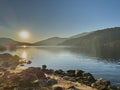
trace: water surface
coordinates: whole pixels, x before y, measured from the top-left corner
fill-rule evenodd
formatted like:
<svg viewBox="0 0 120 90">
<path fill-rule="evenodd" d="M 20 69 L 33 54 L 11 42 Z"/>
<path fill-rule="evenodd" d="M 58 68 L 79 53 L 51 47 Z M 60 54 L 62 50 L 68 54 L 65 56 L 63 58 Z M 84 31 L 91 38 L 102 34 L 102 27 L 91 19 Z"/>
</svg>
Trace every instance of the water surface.
<svg viewBox="0 0 120 90">
<path fill-rule="evenodd" d="M 120 65 L 119 60 L 115 60 L 101 59 L 97 57 L 93 57 L 85 55 L 75 50 L 71 49 L 71 47 L 26 47 L 28 48 L 19 47 L 16 51 L 12 52 L 12 54 L 16 54 L 20 56 L 21 56 L 26 53 L 26 57 L 32 60 L 32 64 L 30 65 L 25 65 L 29 67 L 32 66 L 37 67 L 41 67 L 41 65 L 46 64 L 48 68 L 53 69 L 61 69 L 65 70 L 72 69 L 80 69 L 91 73 L 97 78 L 101 77 L 108 80 L 111 80 L 112 84 L 116 85 L 120 85 Z"/>
</svg>

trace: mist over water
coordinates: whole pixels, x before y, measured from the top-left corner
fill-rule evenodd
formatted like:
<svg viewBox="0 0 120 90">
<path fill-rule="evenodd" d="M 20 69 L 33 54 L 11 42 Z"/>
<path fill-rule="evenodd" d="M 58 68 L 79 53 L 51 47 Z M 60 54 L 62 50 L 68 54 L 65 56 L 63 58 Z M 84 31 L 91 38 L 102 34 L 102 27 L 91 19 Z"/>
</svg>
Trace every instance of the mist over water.
<svg viewBox="0 0 120 90">
<path fill-rule="evenodd" d="M 32 61 L 32 64 L 28 65 L 25 65 L 25 67 L 32 67 L 30 66 L 36 67 L 40 67 L 44 64 L 46 64 L 49 69 L 61 69 L 65 70 L 74 69 L 80 69 L 85 71 L 88 72 L 92 73 L 96 78 L 100 78 L 101 77 L 103 78 L 111 81 L 113 85 L 120 85 L 120 77 L 119 79 L 120 73 L 120 64 L 119 62 L 120 60 L 100 58 L 99 57 L 95 57 L 81 53 L 79 50 L 71 47 L 54 47 L 50 46 L 52 47 L 29 47 L 23 48 L 25 47 L 20 47 L 15 51 L 10 53 L 15 54 L 22 56 L 26 51 L 26 57 Z"/>
</svg>

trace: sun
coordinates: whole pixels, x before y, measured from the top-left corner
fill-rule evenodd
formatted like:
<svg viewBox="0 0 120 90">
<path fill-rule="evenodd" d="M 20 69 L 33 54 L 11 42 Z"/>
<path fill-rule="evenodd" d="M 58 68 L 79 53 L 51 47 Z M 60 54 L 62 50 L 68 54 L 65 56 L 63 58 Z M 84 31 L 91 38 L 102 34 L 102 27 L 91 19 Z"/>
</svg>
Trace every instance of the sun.
<svg viewBox="0 0 120 90">
<path fill-rule="evenodd" d="M 29 32 L 25 31 L 21 31 L 23 32 L 19 32 L 21 33 L 19 34 L 22 39 L 28 39 L 29 37 Z"/>
</svg>

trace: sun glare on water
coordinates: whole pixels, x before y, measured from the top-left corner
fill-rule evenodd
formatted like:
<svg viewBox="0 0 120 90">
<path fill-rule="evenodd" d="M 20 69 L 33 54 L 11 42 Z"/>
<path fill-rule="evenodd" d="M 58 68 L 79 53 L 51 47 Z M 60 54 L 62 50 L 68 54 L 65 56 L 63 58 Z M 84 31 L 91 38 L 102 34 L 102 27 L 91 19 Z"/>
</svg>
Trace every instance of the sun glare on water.
<svg viewBox="0 0 120 90">
<path fill-rule="evenodd" d="M 24 51 L 22 54 L 22 58 L 27 59 L 27 53 Z"/>
</svg>

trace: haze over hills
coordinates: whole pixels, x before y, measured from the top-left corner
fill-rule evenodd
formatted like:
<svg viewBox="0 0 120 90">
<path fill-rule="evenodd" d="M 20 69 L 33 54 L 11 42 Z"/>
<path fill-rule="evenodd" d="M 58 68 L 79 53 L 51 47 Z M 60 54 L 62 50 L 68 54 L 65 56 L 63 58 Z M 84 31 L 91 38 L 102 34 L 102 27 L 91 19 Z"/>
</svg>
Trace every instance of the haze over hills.
<svg viewBox="0 0 120 90">
<path fill-rule="evenodd" d="M 13 45 L 17 46 L 22 45 L 33 45 L 30 43 L 22 42 L 16 41 L 12 39 L 8 38 L 0 38 L 0 45 L 3 46 Z"/>
<path fill-rule="evenodd" d="M 19 42 L 9 38 L 0 38 L 0 45 L 7 46 L 5 45 L 14 44 L 16 45 L 20 43 Z"/>
<path fill-rule="evenodd" d="M 83 32 L 85 33 L 81 33 L 76 35 L 71 36 L 69 39 L 77 38 L 85 36 L 93 32 Z"/>
<path fill-rule="evenodd" d="M 42 45 L 67 45 L 78 46 L 83 48 L 86 47 L 84 48 L 88 47 L 92 47 L 94 48 L 100 46 L 109 45 L 111 43 L 118 43 L 118 42 L 120 39 L 120 27 L 117 27 L 113 28 L 109 28 L 101 30 L 91 32 L 87 32 L 76 35 L 66 38 L 54 37 L 50 38 L 40 41 L 36 42 L 31 44 L 32 43 L 27 43 L 16 41 L 12 39 L 8 38 L 0 38 L 0 45 L 7 45 L 13 43 L 11 44 L 18 45 L 25 45 L 23 44 L 30 45 L 39 45 L 37 46 Z"/>
<path fill-rule="evenodd" d="M 70 37 L 66 38 L 54 37 L 50 38 L 40 41 L 33 43 L 35 45 L 59 45 L 67 40 L 69 40 L 75 38 L 82 37 L 87 35 L 93 32 L 84 32 L 86 33 L 82 33 L 75 35 L 74 35 Z"/>
<path fill-rule="evenodd" d="M 82 37 L 75 38 L 69 39 L 65 41 L 62 43 L 60 44 L 63 45 L 68 45 L 72 46 L 79 47 L 79 49 L 82 53 L 83 52 L 100 56 L 105 57 L 120 57 L 119 55 L 120 51 L 120 27 L 117 27 L 113 28 L 109 28 L 101 30 L 95 31 L 89 34 Z"/>
<path fill-rule="evenodd" d="M 0 49 L 3 50 L 5 49 L 2 49 L 2 46 L 7 46 L 12 44 L 13 45 L 18 46 L 25 45 L 32 46 L 30 45 L 35 46 L 57 46 L 55 45 L 61 46 L 59 45 L 66 46 L 72 46 L 77 47 L 77 51 L 83 52 L 95 55 L 109 57 L 120 57 L 119 55 L 120 51 L 120 27 L 117 27 L 113 28 L 109 28 L 101 30 L 91 32 L 83 33 L 76 35 L 66 38 L 55 37 L 49 38 L 45 40 L 40 41 L 30 44 L 32 43 L 28 43 L 20 42 L 7 38 L 0 38 Z"/>
<path fill-rule="evenodd" d="M 66 40 L 68 39 L 66 38 L 54 37 L 50 38 L 49 38 L 45 40 L 39 41 L 34 43 L 34 45 L 57 45 L 65 41 Z"/>
<path fill-rule="evenodd" d="M 90 43 L 94 41 L 97 41 L 102 43 L 102 42 L 106 43 L 111 42 L 118 40 L 120 40 L 120 27 L 117 27 L 113 28 L 109 28 L 105 29 L 92 32 L 86 34 L 85 32 L 85 35 L 79 37 L 78 35 L 76 38 L 74 38 L 68 39 L 62 43 L 60 44 L 69 45 L 80 45 L 86 42 L 86 43 L 89 42 Z"/>
</svg>

